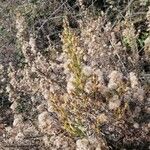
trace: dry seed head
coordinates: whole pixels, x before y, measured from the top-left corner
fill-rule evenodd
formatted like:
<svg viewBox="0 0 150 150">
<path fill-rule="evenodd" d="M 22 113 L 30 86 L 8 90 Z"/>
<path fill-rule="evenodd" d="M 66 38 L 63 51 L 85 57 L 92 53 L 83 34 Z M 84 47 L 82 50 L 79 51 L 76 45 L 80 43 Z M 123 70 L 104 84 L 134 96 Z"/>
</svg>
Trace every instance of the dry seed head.
<svg viewBox="0 0 150 150">
<path fill-rule="evenodd" d="M 130 74 L 130 78 L 131 86 L 133 89 L 139 86 L 139 84 L 137 76 L 136 77 L 135 73 L 131 72 Z"/>
</svg>

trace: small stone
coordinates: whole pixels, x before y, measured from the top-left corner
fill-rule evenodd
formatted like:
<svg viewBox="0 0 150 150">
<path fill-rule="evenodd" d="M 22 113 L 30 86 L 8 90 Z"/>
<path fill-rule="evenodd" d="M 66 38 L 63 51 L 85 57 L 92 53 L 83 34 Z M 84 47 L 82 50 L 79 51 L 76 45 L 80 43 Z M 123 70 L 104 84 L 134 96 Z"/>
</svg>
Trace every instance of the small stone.
<svg viewBox="0 0 150 150">
<path fill-rule="evenodd" d="M 139 129 L 139 124 L 138 123 L 134 123 L 133 127 L 137 129 L 138 127 Z"/>
</svg>

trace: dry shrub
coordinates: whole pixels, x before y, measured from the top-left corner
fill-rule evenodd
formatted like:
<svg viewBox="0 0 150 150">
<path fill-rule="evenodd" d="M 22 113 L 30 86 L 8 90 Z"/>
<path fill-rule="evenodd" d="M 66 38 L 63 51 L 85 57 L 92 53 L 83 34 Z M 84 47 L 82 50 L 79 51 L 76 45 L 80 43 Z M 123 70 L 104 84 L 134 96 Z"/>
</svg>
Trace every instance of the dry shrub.
<svg viewBox="0 0 150 150">
<path fill-rule="evenodd" d="M 140 33 L 136 29 L 134 20 L 128 18 L 128 15 L 123 19 L 114 24 L 104 12 L 99 12 L 98 15 L 92 14 L 91 11 L 83 11 L 80 19 L 77 20 L 80 26 L 78 29 L 71 28 L 67 17 L 65 16 L 62 27 L 62 18 L 56 22 L 50 22 L 42 26 L 43 21 L 41 18 L 36 22 L 33 21 L 40 16 L 44 17 L 47 14 L 38 14 L 37 17 L 35 12 L 39 10 L 36 6 L 32 8 L 33 4 L 29 3 L 19 7 L 16 11 L 16 27 L 17 31 L 16 35 L 20 52 L 23 58 L 23 65 L 15 67 L 14 63 L 10 63 L 8 71 L 9 83 L 6 89 L 9 95 L 9 99 L 12 103 L 11 108 L 14 114 L 13 128 L 7 130 L 9 134 L 8 138 L 6 142 L 14 143 L 21 142 L 19 143 L 30 142 L 25 140 L 31 134 L 35 136 L 40 136 L 41 143 L 35 145 L 38 147 L 44 143 L 47 148 L 54 149 L 75 149 L 75 143 L 79 150 L 82 146 L 86 149 L 89 147 L 97 149 L 111 147 L 115 149 L 126 148 L 136 148 L 140 147 L 148 148 L 148 134 L 149 122 L 148 124 L 149 109 L 148 105 L 150 97 L 149 92 L 149 82 L 143 78 L 142 73 L 146 74 L 145 70 L 141 67 L 141 60 L 149 62 L 149 37 L 146 39 L 144 47 L 145 53 L 140 55 L 137 41 Z M 60 38 L 55 41 L 49 38 L 48 27 L 49 23 L 55 23 L 49 28 L 53 31 L 54 26 L 61 26 Z M 37 24 L 30 30 L 30 26 L 33 22 Z M 40 33 L 37 25 L 40 21 Z M 149 21 L 149 11 L 147 14 L 147 21 Z M 33 18 L 28 16 L 28 13 L 33 15 Z M 42 42 L 47 44 L 41 47 Z M 46 4 L 44 4 L 45 10 L 47 10 Z M 98 144 L 96 148 L 94 144 Z M 57 41 L 59 46 L 57 47 Z M 50 42 L 45 41 L 50 40 Z"/>
</svg>

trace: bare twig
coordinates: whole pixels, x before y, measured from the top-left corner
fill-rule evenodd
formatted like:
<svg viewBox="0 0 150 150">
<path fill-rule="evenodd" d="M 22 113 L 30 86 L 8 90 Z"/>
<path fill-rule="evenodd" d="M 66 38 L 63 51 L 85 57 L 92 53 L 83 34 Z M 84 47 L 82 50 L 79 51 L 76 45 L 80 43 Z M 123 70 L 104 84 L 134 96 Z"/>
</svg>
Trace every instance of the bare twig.
<svg viewBox="0 0 150 150">
<path fill-rule="evenodd" d="M 42 24 L 38 30 L 41 30 L 39 29 L 43 28 L 44 25 L 50 20 L 53 15 L 55 15 L 55 12 L 56 14 L 59 9 L 60 11 L 60 7 L 61 8 L 66 4 L 68 0 L 67 0 L 62 4 L 49 16 Z"/>
</svg>

